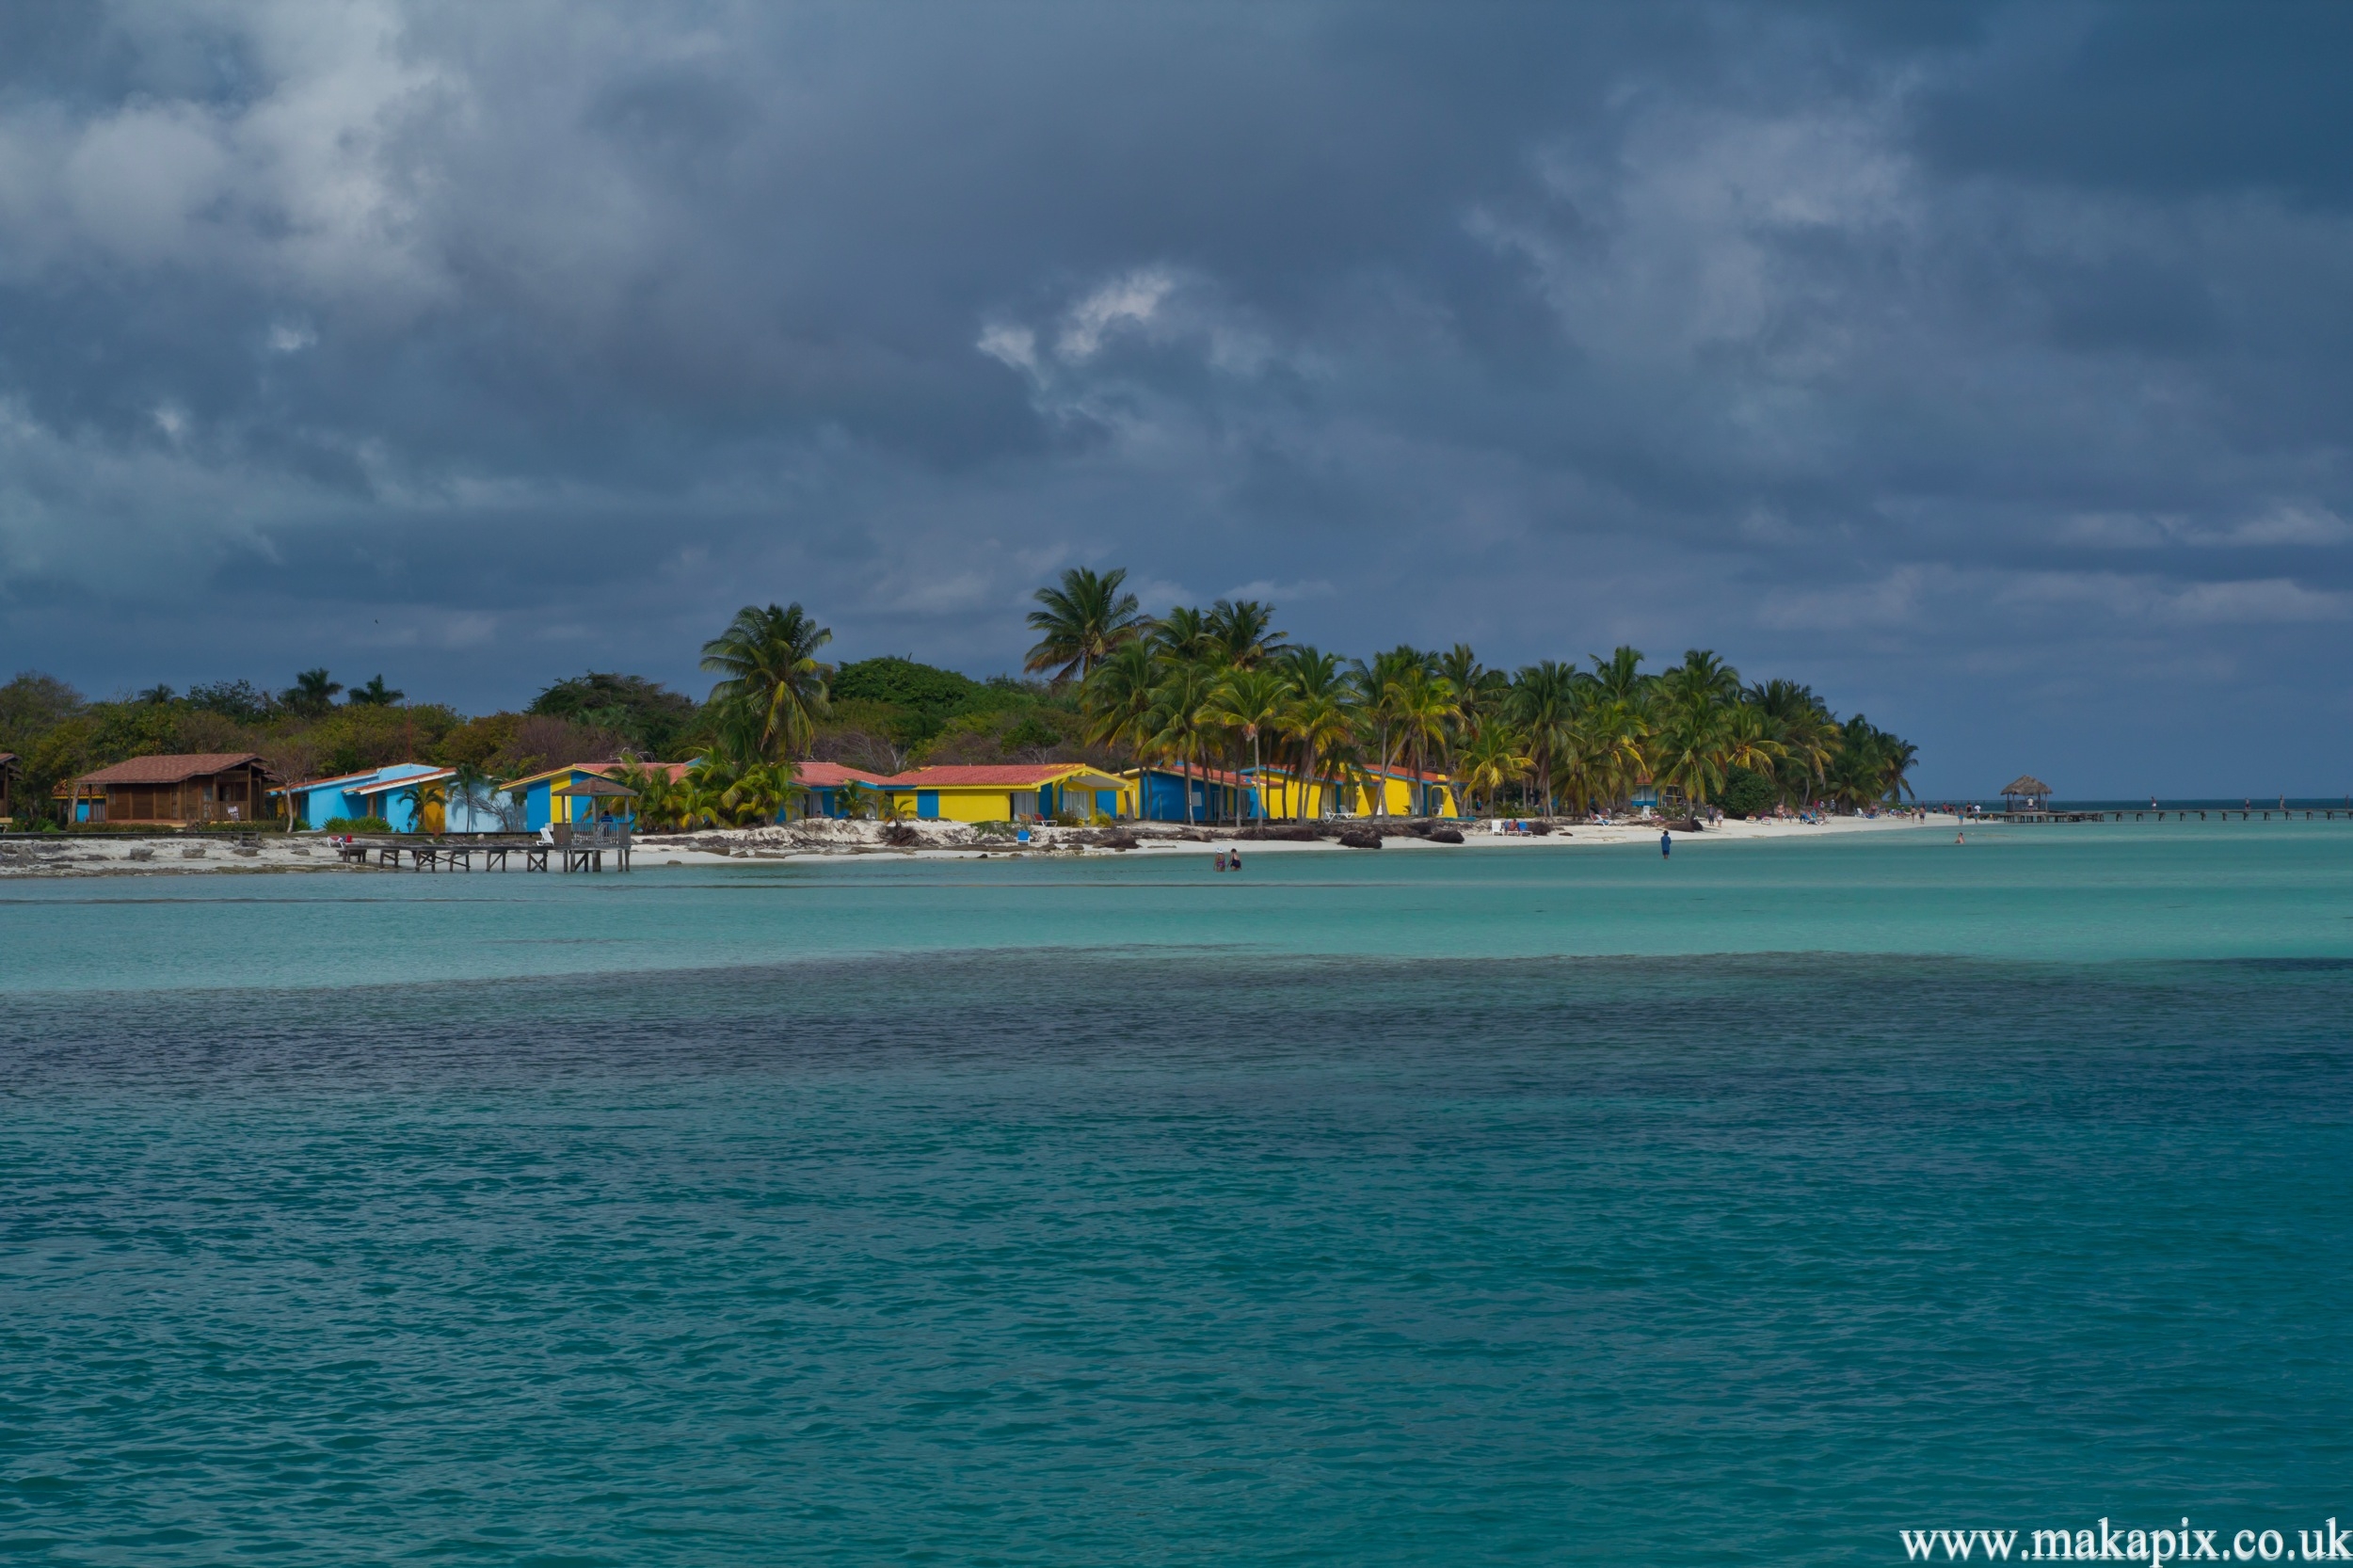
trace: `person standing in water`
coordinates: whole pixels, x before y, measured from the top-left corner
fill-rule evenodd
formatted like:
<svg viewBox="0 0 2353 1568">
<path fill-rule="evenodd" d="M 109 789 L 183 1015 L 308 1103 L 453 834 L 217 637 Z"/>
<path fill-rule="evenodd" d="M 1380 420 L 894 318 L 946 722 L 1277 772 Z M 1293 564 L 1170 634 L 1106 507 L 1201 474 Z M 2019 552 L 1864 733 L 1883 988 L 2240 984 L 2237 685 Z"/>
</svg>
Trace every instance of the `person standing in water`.
<svg viewBox="0 0 2353 1568">
<path fill-rule="evenodd" d="M 1672 832 L 1662 831 L 1660 841 L 1662 859 L 1671 856 L 1672 847 Z"/>
</svg>

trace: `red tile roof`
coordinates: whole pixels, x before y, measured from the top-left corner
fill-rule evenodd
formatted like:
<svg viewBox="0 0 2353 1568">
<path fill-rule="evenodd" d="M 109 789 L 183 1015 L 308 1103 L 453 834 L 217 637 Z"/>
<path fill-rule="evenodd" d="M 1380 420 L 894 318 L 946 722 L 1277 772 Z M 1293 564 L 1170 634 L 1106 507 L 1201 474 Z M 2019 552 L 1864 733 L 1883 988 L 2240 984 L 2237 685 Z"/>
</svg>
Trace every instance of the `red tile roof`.
<svg viewBox="0 0 2353 1568">
<path fill-rule="evenodd" d="M 75 782 L 84 786 L 151 784 L 172 784 L 222 773 L 245 764 L 262 762 L 259 754 L 182 754 L 136 758 L 84 776 Z"/>
<path fill-rule="evenodd" d="M 940 765 L 908 771 L 887 780 L 892 788 L 1034 788 L 1078 771 L 1099 775 L 1100 770 L 1076 763 L 1000 765 Z"/>
<path fill-rule="evenodd" d="M 818 788 L 834 788 L 853 782 L 870 786 L 880 787 L 890 781 L 887 776 L 832 762 L 809 760 L 796 763 L 795 779 L 803 785 Z"/>
</svg>

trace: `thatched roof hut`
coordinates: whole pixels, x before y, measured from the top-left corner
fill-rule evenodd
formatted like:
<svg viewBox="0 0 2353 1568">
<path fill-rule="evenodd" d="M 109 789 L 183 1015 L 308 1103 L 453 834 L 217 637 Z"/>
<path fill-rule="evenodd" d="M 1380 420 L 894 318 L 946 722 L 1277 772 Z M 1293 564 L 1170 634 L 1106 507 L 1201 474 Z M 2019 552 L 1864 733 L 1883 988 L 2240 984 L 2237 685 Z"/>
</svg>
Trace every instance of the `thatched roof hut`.
<svg viewBox="0 0 2353 1568">
<path fill-rule="evenodd" d="M 2006 802 L 2012 809 L 2041 810 L 2052 792 L 2051 787 L 2030 775 L 2023 775 L 2003 789 L 2002 793 Z"/>
</svg>

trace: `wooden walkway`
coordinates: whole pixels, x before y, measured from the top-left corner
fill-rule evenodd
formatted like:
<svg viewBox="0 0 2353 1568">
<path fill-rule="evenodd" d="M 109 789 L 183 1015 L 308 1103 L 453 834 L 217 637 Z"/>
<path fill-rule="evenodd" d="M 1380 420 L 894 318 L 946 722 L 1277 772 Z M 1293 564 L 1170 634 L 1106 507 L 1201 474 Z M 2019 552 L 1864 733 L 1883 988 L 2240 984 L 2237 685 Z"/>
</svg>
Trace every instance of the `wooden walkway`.
<svg viewBox="0 0 2353 1568">
<path fill-rule="evenodd" d="M 2281 820 L 2331 821 L 2341 817 L 2353 824 L 2353 810 L 2342 807 L 2334 808 L 2210 808 L 2114 809 L 2085 811 L 2020 812 L 1987 812 L 1964 819 L 1964 823 L 1984 822 L 2018 824 L 2165 820 L 2186 821 L 2271 820 L 2275 815 Z"/>
<path fill-rule="evenodd" d="M 568 843 L 545 843 L 535 838 L 413 840 L 372 838 L 336 845 L 340 860 L 347 864 L 426 872 L 476 871 L 500 872 L 519 869 L 523 872 L 602 872 L 609 856 L 616 872 L 630 871 L 630 839 L 628 834 L 578 839 Z"/>
</svg>

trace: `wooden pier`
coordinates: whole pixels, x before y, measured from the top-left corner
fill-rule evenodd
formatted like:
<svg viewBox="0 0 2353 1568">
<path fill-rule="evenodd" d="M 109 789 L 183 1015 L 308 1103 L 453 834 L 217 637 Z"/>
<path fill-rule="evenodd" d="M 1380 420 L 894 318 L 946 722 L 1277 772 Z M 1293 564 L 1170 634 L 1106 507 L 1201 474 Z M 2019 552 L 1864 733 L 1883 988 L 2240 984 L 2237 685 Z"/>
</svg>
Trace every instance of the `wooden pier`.
<svg viewBox="0 0 2353 1568">
<path fill-rule="evenodd" d="M 2341 817 L 2353 824 L 2353 808 L 2117 808 L 2082 811 L 2008 811 L 1985 812 L 1963 818 L 1962 823 L 1998 823 L 2008 824 L 2163 821 L 2270 821 L 2275 815 L 2281 820 L 2333 821 Z"/>
<path fill-rule="evenodd" d="M 520 836 L 372 837 L 337 844 L 337 854 L 343 863 L 388 870 L 433 872 L 483 871 L 602 872 L 610 857 L 614 871 L 625 872 L 631 869 L 630 833 L 625 831 L 559 834 L 553 841 Z"/>
</svg>

